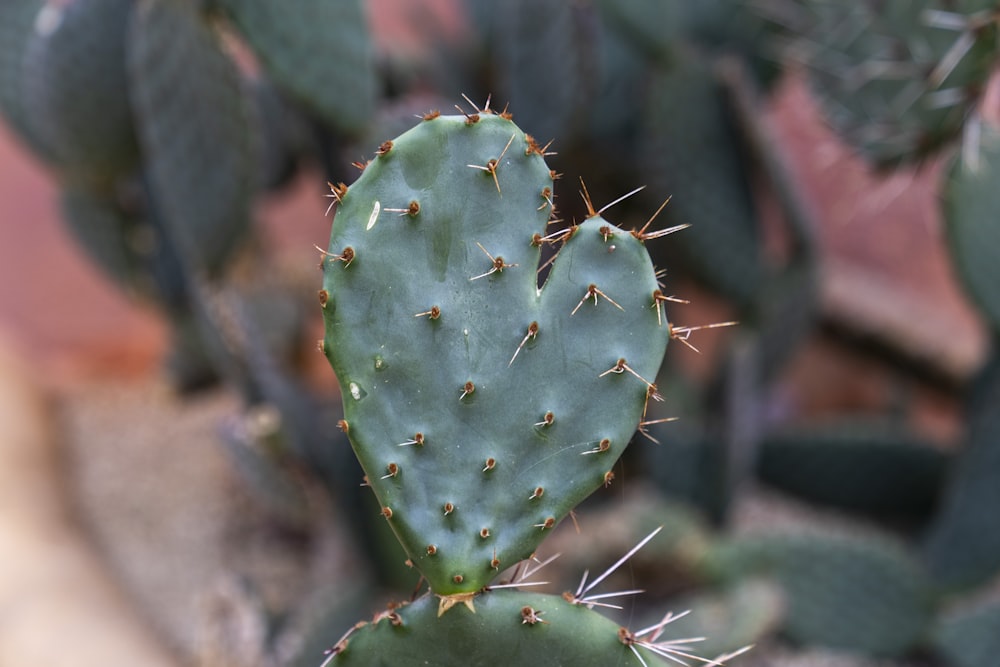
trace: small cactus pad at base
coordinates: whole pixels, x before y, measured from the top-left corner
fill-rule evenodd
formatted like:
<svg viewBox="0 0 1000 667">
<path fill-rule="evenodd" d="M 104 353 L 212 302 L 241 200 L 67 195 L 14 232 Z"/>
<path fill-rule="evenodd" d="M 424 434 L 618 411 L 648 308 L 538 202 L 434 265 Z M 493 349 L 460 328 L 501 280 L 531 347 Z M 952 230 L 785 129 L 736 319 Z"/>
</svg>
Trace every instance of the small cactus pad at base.
<svg viewBox="0 0 1000 667">
<path fill-rule="evenodd" d="M 530 556 L 549 530 L 586 496 L 609 480 L 608 475 L 642 418 L 670 333 L 654 269 L 639 236 L 620 230 L 594 212 L 585 222 L 545 238 L 552 210 L 552 176 L 539 146 L 505 115 L 482 111 L 465 117 L 433 114 L 392 142 L 385 142 L 354 185 L 333 188 L 339 205 L 324 263 L 324 286 L 319 295 L 327 325 L 323 348 L 338 376 L 344 399 L 345 428 L 387 519 L 413 562 L 438 595 L 478 591 L 503 569 Z M 565 240 L 541 289 L 537 279 L 542 249 L 554 237 Z"/>
<path fill-rule="evenodd" d="M 466 667 L 472 665 L 530 665 L 534 667 L 551 667 L 563 665 L 582 665 L 651 666 L 667 664 L 643 647 L 635 644 L 630 633 L 597 612 L 558 596 L 501 589 L 478 595 L 473 602 L 475 611 L 462 604 L 439 617 L 439 601 L 434 595 L 425 595 L 411 604 L 379 613 L 373 622 L 359 625 L 332 649 L 334 653 L 324 665 L 331 667 L 426 664 L 417 657 L 433 656 L 433 664 L 439 667 Z"/>
</svg>

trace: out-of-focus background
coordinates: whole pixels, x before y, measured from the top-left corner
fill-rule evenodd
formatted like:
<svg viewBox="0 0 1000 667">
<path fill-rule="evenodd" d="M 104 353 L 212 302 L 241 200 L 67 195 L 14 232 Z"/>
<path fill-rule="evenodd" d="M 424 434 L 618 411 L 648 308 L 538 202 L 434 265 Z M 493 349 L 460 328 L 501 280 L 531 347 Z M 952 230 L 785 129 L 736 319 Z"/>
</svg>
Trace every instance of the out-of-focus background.
<svg viewBox="0 0 1000 667">
<path fill-rule="evenodd" d="M 595 202 L 608 203 L 641 184 L 646 189 L 606 213 L 620 227 L 639 227 L 670 197 L 655 226 L 692 225 L 650 245 L 669 292 L 691 303 L 666 303 L 670 323 L 691 335 L 673 342 L 657 384 L 666 398 L 658 417 L 680 417 L 636 436 L 610 489 L 595 495 L 543 548 L 562 552 L 558 581 L 610 563 L 656 524 L 669 528 L 630 565 L 623 586 L 648 590 L 628 613 L 640 616 L 668 606 L 695 610 L 680 633 L 708 636 L 706 656 L 757 644 L 734 665 L 990 667 L 1000 652 L 1000 367 L 995 344 L 1000 321 L 999 133 L 991 74 L 999 60 L 995 2 L 763 0 L 645 1 L 311 0 L 7 0 L 0 10 L 0 372 L 0 664 L 318 665 L 344 630 L 417 584 L 396 545 L 381 532 L 337 423 L 337 381 L 314 343 L 323 333 L 315 297 L 330 224 L 328 182 L 350 182 L 378 146 L 429 112 L 510 108 L 520 126 L 551 146 L 558 208 L 565 220 L 582 219 L 581 177 Z"/>
</svg>

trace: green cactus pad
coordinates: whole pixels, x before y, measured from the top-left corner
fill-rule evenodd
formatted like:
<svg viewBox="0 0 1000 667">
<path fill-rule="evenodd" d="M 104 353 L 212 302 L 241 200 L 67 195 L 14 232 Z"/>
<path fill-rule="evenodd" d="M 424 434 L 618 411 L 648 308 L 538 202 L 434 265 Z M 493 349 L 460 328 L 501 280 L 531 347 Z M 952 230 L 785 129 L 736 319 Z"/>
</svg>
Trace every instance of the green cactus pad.
<svg viewBox="0 0 1000 667">
<path fill-rule="evenodd" d="M 1000 653 L 1000 633 L 996 632 L 1000 625 L 1000 601 L 994 600 L 968 609 L 961 609 L 945 613 L 938 620 L 932 634 L 932 644 L 939 654 L 947 659 L 947 664 L 953 667 L 981 667 L 994 663 Z"/>
<path fill-rule="evenodd" d="M 844 419 L 835 422 L 792 428 L 769 434 L 762 443 L 757 466 L 758 475 L 767 484 L 810 501 L 861 513 L 924 516 L 933 509 L 943 488 L 950 461 L 948 454 L 923 441 L 899 425 L 868 419 Z"/>
<path fill-rule="evenodd" d="M 466 667 L 470 665 L 530 665 L 534 667 L 553 667 L 571 665 L 653 666 L 667 664 L 641 646 L 629 647 L 620 636 L 620 626 L 597 612 L 557 596 L 509 590 L 485 592 L 471 600 L 472 609 L 461 604 L 439 616 L 439 599 L 428 594 L 408 605 L 391 609 L 377 615 L 372 622 L 361 624 L 334 647 L 335 654 L 324 665 L 332 667 L 362 665 L 366 667 L 423 664 L 422 658 L 430 659 L 437 667 Z M 641 661 L 632 648 L 642 656 Z"/>
<path fill-rule="evenodd" d="M 966 119 L 979 100 L 996 59 L 997 28 L 992 16 L 997 4 L 992 0 L 932 1 L 891 0 L 877 3 L 809 0 L 801 4 L 813 21 L 802 37 L 799 53 L 805 56 L 810 81 L 827 118 L 841 136 L 871 162 L 883 168 L 923 158 L 958 136 Z"/>
<path fill-rule="evenodd" d="M 965 410 L 966 436 L 938 514 L 931 523 L 924 543 L 924 558 L 928 568 L 937 583 L 949 589 L 966 588 L 982 584 L 996 577 L 1000 569 L 1000 532 L 997 528 L 997 509 L 1000 505 L 1000 409 L 1000 346 L 994 337 L 992 356 L 972 385 Z"/>
<path fill-rule="evenodd" d="M 690 25 L 692 14 L 696 14 L 695 4 L 664 2 L 657 0 L 634 0 L 623 2 L 619 0 L 598 0 L 597 5 L 605 20 L 612 26 L 626 35 L 633 47 L 640 49 L 651 59 L 668 59 L 671 54 L 670 48 Z"/>
<path fill-rule="evenodd" d="M 589 45 L 580 24 L 580 6 L 560 0 L 509 0 L 498 5 L 492 40 L 497 45 L 491 58 L 497 64 L 499 82 L 505 94 L 503 98 L 519 111 L 518 120 L 528 131 L 544 141 L 569 135 L 587 107 L 588 84 L 584 79 L 585 50 Z"/>
<path fill-rule="evenodd" d="M 677 608 L 690 609 L 690 613 L 670 626 L 674 633 L 687 637 L 704 637 L 704 641 L 697 644 L 700 654 L 710 656 L 734 652 L 745 646 L 759 644 L 776 634 L 786 613 L 785 598 L 779 586 L 773 582 L 761 579 L 748 578 L 720 591 L 699 592 L 685 597 L 677 602 Z"/>
<path fill-rule="evenodd" d="M 709 571 L 727 581 L 748 576 L 769 576 L 779 585 L 786 597 L 788 608 L 782 631 L 790 640 L 807 645 L 816 645 L 882 656 L 901 655 L 918 644 L 930 623 L 934 600 L 929 580 L 916 562 L 901 548 L 889 540 L 851 539 L 802 535 L 773 535 L 747 538 L 721 543 L 705 562 Z"/>
<path fill-rule="evenodd" d="M 328 0 L 286 0 L 276 3 L 271 0 L 219 0 L 219 4 L 234 22 L 276 84 L 292 95 L 331 125 L 345 132 L 358 133 L 366 127 L 374 114 L 377 90 L 374 52 L 365 14 L 365 4 L 359 0 L 332 2 Z"/>
<path fill-rule="evenodd" d="M 38 156 L 48 161 L 52 160 L 52 147 L 46 144 L 44 138 L 39 136 L 33 125 L 25 94 L 26 72 L 25 62 L 28 45 L 34 33 L 34 27 L 41 9 L 46 3 L 42 0 L 8 0 L 0 3 L 0 113 L 17 135 Z"/>
<path fill-rule="evenodd" d="M 672 67 L 658 69 L 651 82 L 643 120 L 644 139 L 638 156 L 649 175 L 652 189 L 673 195 L 665 212 L 673 222 L 692 225 L 676 236 L 670 250 L 678 249 L 678 257 L 697 278 L 744 309 L 749 309 L 761 292 L 764 279 L 761 244 L 754 203 L 740 146 L 740 137 L 723 89 L 711 67 L 690 54 L 674 63 Z"/>
<path fill-rule="evenodd" d="M 601 509 L 591 508 L 585 514 L 582 521 L 589 529 L 572 537 L 560 535 L 560 564 L 565 571 L 574 572 L 591 567 L 596 563 L 611 562 L 652 532 L 657 531 L 657 538 L 630 557 L 628 570 L 620 570 L 606 580 L 606 587 L 613 588 L 629 588 L 636 579 L 655 581 L 664 589 L 646 587 L 651 594 L 659 594 L 690 586 L 700 576 L 696 569 L 711 547 L 712 537 L 704 519 L 687 503 L 669 501 L 662 497 L 655 488 L 631 479 L 620 502 L 606 503 Z"/>
<path fill-rule="evenodd" d="M 595 215 L 570 230 L 542 289 L 537 286 L 537 271 L 552 199 L 552 176 L 537 147 L 505 116 L 482 112 L 471 117 L 434 115 L 383 147 L 355 184 L 338 188 L 340 203 L 333 226 L 321 294 L 326 326 L 324 348 L 343 388 L 345 427 L 385 515 L 415 565 L 439 595 L 479 590 L 504 568 L 530 556 L 552 527 L 586 496 L 602 485 L 639 424 L 671 331 L 657 298 L 657 278 L 641 240 Z"/>
<path fill-rule="evenodd" d="M 996 250 L 1000 247 L 1000 225 L 997 220 L 997 212 L 1000 208 L 1000 131 L 985 123 L 973 156 L 957 155 L 950 168 L 943 189 L 942 206 L 946 235 L 953 264 L 969 296 L 995 331 L 1000 331 L 1000 293 Z M 971 162 L 962 158 L 971 156 Z"/>
<path fill-rule="evenodd" d="M 170 235 L 191 269 L 218 272 L 247 235 L 250 219 L 250 202 L 255 180 L 255 163 L 248 101 L 237 68 L 223 50 L 218 36 L 206 19 L 189 3 L 160 0 L 141 0 L 136 4 L 128 34 L 129 82 L 154 207 L 162 214 Z"/>
<path fill-rule="evenodd" d="M 26 104 L 29 111 L 27 121 L 51 149 L 56 166 L 65 174 L 94 183 L 106 183 L 132 171 L 138 162 L 139 155 L 127 87 L 125 52 L 126 31 L 134 0 L 77 0 L 64 6 L 49 2 L 37 22 L 27 49 L 25 79 Z"/>
<path fill-rule="evenodd" d="M 132 293 L 150 297 L 153 290 L 148 277 L 143 275 L 143 260 L 131 242 L 142 223 L 126 213 L 114 198 L 97 193 L 87 188 L 69 184 L 61 193 L 60 202 L 63 221 L 78 242 L 96 264 L 111 278 Z"/>
</svg>

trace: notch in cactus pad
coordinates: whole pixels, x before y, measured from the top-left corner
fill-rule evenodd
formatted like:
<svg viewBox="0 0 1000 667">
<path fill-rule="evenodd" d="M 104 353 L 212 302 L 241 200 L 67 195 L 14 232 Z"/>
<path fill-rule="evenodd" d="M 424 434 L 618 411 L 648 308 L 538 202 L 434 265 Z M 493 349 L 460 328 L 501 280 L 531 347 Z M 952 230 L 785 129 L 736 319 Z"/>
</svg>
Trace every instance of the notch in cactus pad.
<svg viewBox="0 0 1000 667">
<path fill-rule="evenodd" d="M 395 140 L 384 143 L 355 184 L 333 188 L 339 204 L 323 266 L 325 283 L 320 294 L 326 329 L 323 348 L 337 374 L 344 397 L 344 427 L 387 519 L 411 559 L 439 596 L 480 590 L 501 570 L 531 556 L 542 539 L 581 500 L 613 477 L 612 468 L 641 420 L 670 335 L 655 272 L 640 235 L 620 230 L 594 212 L 582 223 L 546 237 L 546 227 L 553 214 L 553 177 L 538 145 L 505 115 L 484 110 L 464 116 L 431 115 Z M 555 238 L 564 241 L 541 288 L 538 279 L 542 249 Z"/>
</svg>

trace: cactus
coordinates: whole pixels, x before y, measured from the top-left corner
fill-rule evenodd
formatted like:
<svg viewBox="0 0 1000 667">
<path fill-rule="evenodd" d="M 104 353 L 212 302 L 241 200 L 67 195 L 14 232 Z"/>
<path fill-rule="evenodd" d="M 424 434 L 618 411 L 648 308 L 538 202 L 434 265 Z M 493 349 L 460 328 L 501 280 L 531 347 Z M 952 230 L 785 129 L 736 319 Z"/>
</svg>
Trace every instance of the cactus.
<svg viewBox="0 0 1000 667">
<path fill-rule="evenodd" d="M 995 274 L 997 270 L 995 249 L 1000 246 L 1000 225 L 996 224 L 995 213 L 1000 202 L 1000 129 L 983 122 L 977 144 L 972 145 L 973 153 L 955 155 L 943 185 L 942 212 L 945 222 L 946 237 L 953 263 L 967 293 L 994 330 L 1000 331 L 1000 295 Z"/>
<path fill-rule="evenodd" d="M 22 141 L 37 155 L 48 162 L 53 161 L 52 148 L 37 132 L 30 121 L 31 111 L 25 103 L 26 74 L 24 66 L 28 44 L 31 40 L 40 11 L 45 3 L 41 0 L 10 0 L 0 4 L 0 112 Z"/>
<path fill-rule="evenodd" d="M 59 171 L 69 177 L 103 185 L 131 172 L 139 162 L 139 153 L 128 96 L 125 63 L 126 32 L 134 0 L 78 0 L 64 5 L 49 3 L 40 15 L 27 46 L 24 65 L 25 103 L 30 111 L 26 119 L 35 134 L 51 149 L 53 162 Z"/>
<path fill-rule="evenodd" d="M 687 640 L 657 641 L 673 614 L 644 630 L 631 632 L 592 610 L 607 596 L 635 593 L 595 594 L 590 592 L 660 531 L 654 531 L 601 575 L 562 597 L 518 591 L 540 567 L 520 569 L 543 539 L 578 502 L 614 478 L 612 468 L 658 393 L 653 382 L 672 332 L 645 241 L 663 235 L 644 228 L 628 233 L 606 221 L 583 190 L 589 216 L 581 223 L 545 236 L 553 212 L 553 179 L 538 144 L 515 125 L 507 112 L 496 114 L 487 107 L 458 117 L 429 112 L 417 126 L 382 145 L 354 184 L 332 186 L 337 205 L 329 246 L 323 254 L 324 283 L 319 295 L 327 331 L 321 346 L 336 373 L 343 393 L 345 419 L 341 421 L 386 519 L 431 590 L 410 604 L 392 606 L 369 623 L 357 623 L 331 650 L 326 665 L 412 662 L 414 656 L 440 664 L 654 664 L 691 655 Z M 561 242 L 552 261 L 539 266 L 543 244 Z M 517 565 L 510 580 L 493 585 L 502 568 Z"/>
<path fill-rule="evenodd" d="M 557 136 L 566 137 L 570 135 L 587 106 L 588 82 L 583 74 L 588 44 L 582 26 L 582 7 L 562 0 L 516 0 L 503 3 L 498 9 L 494 22 L 494 42 L 504 46 L 495 51 L 495 61 L 498 66 L 498 83 L 513 107 L 519 109 L 519 121 L 527 131 L 547 142 Z M 517 39 L 504 39 L 508 35 L 516 35 Z"/>
<path fill-rule="evenodd" d="M 613 478 L 612 467 L 631 437 L 655 388 L 646 378 L 654 378 L 670 335 L 654 270 L 642 242 L 647 234 L 622 232 L 592 210 L 589 219 L 546 238 L 544 230 L 552 212 L 552 176 L 537 144 L 504 115 L 482 110 L 466 116 L 429 115 L 419 126 L 383 145 L 355 184 L 334 188 L 339 204 L 324 265 L 324 288 L 320 293 L 326 324 L 324 348 L 343 388 L 345 428 L 383 511 L 411 559 L 438 595 L 478 592 L 503 568 L 531 556 L 540 541 L 579 501 Z M 554 237 L 566 238 L 543 286 L 538 288 L 539 247 Z"/>
<path fill-rule="evenodd" d="M 640 150 L 640 159 L 648 172 L 651 183 L 656 190 L 674 193 L 668 212 L 672 219 L 692 226 L 677 237 L 677 246 L 683 254 L 678 257 L 701 280 L 746 310 L 758 297 L 764 277 L 761 245 L 754 204 L 741 153 L 739 134 L 726 99 L 725 91 L 712 69 L 691 54 L 686 55 L 669 68 L 661 68 L 652 79 L 643 119 L 644 138 Z"/>
<path fill-rule="evenodd" d="M 706 655 L 717 655 L 734 651 L 743 646 L 757 644 L 776 634 L 782 623 L 786 612 L 786 602 L 780 587 L 772 582 L 751 577 L 721 591 L 701 592 L 683 599 L 679 607 L 692 611 L 672 625 L 672 630 L 681 636 L 706 637 L 705 642 L 699 644 L 699 650 Z"/>
<path fill-rule="evenodd" d="M 142 227 L 142 223 L 127 213 L 115 198 L 99 194 L 90 188 L 77 185 L 69 185 L 63 189 L 60 199 L 63 220 L 80 245 L 106 274 L 119 283 L 129 292 L 152 296 L 155 291 L 151 276 L 144 274 L 145 263 L 135 248 L 135 237 Z"/>
<path fill-rule="evenodd" d="M 993 15 L 996 3 L 991 0 L 912 2 L 908 0 L 891 0 L 885 3 L 843 2 L 839 0 L 809 0 L 803 3 L 813 22 L 803 35 L 796 53 L 807 62 L 809 76 L 827 117 L 839 134 L 877 166 L 888 167 L 922 159 L 955 139 L 985 90 L 986 81 L 994 63 L 997 44 L 997 30 Z"/>
<path fill-rule="evenodd" d="M 971 608 L 953 610 L 944 614 L 938 619 L 932 634 L 932 644 L 938 653 L 945 658 L 951 667 L 979 667 L 993 663 L 1000 652 L 1000 637 L 996 631 L 1000 624 L 1000 603 L 995 600 L 977 605 Z"/>
<path fill-rule="evenodd" d="M 1000 403 L 1000 355 L 994 336 L 994 349 L 991 357 L 973 384 L 966 404 L 966 420 L 968 427 L 962 453 L 956 464 L 938 514 L 933 520 L 926 535 L 923 552 L 927 566 L 937 584 L 949 588 L 965 588 L 990 581 L 1000 570 L 1000 532 L 996 528 L 996 509 L 1000 504 L 1000 416 L 996 408 Z"/>
<path fill-rule="evenodd" d="M 799 535 L 773 535 L 736 539 L 721 543 L 705 562 L 705 572 L 726 582 L 749 575 L 771 577 L 781 587 L 789 606 L 781 632 L 797 643 L 819 645 L 882 656 L 900 655 L 917 646 L 930 623 L 935 600 L 929 580 L 909 553 L 890 540 L 865 540 Z"/>
<path fill-rule="evenodd" d="M 560 596 L 508 590 L 494 590 L 477 597 L 473 610 L 461 607 L 439 618 L 437 601 L 428 594 L 407 605 L 391 606 L 368 623 L 362 622 L 337 643 L 324 667 L 385 664 L 414 664 L 414 656 L 433 656 L 433 664 L 443 667 L 457 667 L 469 665 L 531 665 L 541 667 L 565 665 L 663 665 L 643 639 L 591 609 Z M 678 644 L 675 649 L 687 652 L 691 648 Z"/>
<path fill-rule="evenodd" d="M 292 95 L 326 123 L 344 132 L 357 134 L 365 128 L 374 112 L 377 92 L 373 48 L 366 25 L 365 4 L 359 0 L 332 2 L 325 0 L 291 0 L 276 4 L 267 0 L 214 0 L 252 47 L 263 66 L 278 86 Z"/>
<path fill-rule="evenodd" d="M 162 213 L 168 231 L 191 270 L 219 273 L 240 242 L 246 239 L 250 220 L 250 202 L 255 176 L 249 105 L 235 66 L 222 49 L 217 35 L 192 5 L 161 0 L 141 0 L 134 9 L 128 36 L 128 66 L 130 91 L 149 180 L 153 207 Z"/>
<path fill-rule="evenodd" d="M 900 426 L 876 420 L 847 419 L 825 424 L 810 424 L 769 434 L 762 443 L 757 465 L 758 476 L 767 484 L 810 501 L 862 513 L 925 516 L 932 510 L 944 485 L 950 457 Z"/>
</svg>

